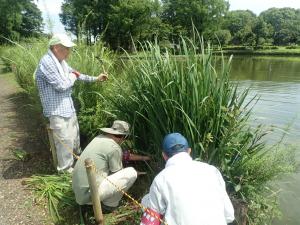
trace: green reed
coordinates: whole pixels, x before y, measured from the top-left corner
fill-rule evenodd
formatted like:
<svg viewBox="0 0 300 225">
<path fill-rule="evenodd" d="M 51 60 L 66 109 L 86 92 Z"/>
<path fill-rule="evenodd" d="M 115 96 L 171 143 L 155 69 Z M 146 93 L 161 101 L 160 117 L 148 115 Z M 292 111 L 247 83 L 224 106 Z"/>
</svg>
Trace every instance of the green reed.
<svg viewBox="0 0 300 225">
<path fill-rule="evenodd" d="M 205 45 L 201 38 L 198 43 L 182 38 L 178 56 L 165 49 L 161 49 L 157 44 L 148 43 L 139 46 L 142 50 L 137 57 L 127 54 L 127 58 L 123 60 L 123 74 L 124 80 L 115 83 L 115 89 L 119 91 L 109 98 L 117 110 L 117 117 L 131 122 L 134 141 L 136 148 L 152 155 L 155 161 L 161 161 L 161 143 L 164 136 L 170 132 L 180 132 L 186 136 L 192 148 L 192 155 L 194 159 L 207 162 L 220 168 L 226 181 L 228 190 L 233 197 L 247 201 L 250 208 L 251 197 L 255 193 L 261 196 L 264 188 L 270 180 L 283 173 L 293 171 L 294 167 L 290 152 L 281 155 L 282 151 L 275 152 L 267 147 L 263 139 L 268 132 L 260 126 L 254 128 L 249 125 L 248 120 L 251 113 L 251 106 L 255 104 L 254 99 L 246 101 L 249 89 L 240 90 L 237 83 L 233 83 L 229 81 L 231 57 L 226 61 L 224 57 L 216 59 L 213 54 L 209 45 Z M 257 217 L 256 211 L 250 215 Z"/>
</svg>

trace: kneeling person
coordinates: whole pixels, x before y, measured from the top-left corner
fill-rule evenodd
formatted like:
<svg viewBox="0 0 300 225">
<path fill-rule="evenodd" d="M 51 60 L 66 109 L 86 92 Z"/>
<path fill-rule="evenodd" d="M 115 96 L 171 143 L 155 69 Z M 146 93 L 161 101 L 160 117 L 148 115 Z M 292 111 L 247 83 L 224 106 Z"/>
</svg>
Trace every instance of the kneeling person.
<svg viewBox="0 0 300 225">
<path fill-rule="evenodd" d="M 74 168 L 72 179 L 72 185 L 74 193 L 75 193 L 76 201 L 79 205 L 91 204 L 91 196 L 84 160 L 88 158 L 93 160 L 98 172 L 102 173 L 103 176 L 97 174 L 97 181 L 99 185 L 99 191 L 102 204 L 104 209 L 112 210 L 118 206 L 123 194 L 119 190 L 103 177 L 107 177 L 115 185 L 125 191 L 127 191 L 134 183 L 137 177 L 137 173 L 135 169 L 131 167 L 123 168 L 122 161 L 122 150 L 120 145 L 125 139 L 128 134 L 129 136 L 129 126 L 128 122 L 116 120 L 111 128 L 101 128 L 105 135 L 99 135 L 92 140 L 84 150 L 81 155 Z M 148 160 L 148 156 L 141 156 L 137 158 L 143 160 Z"/>
<path fill-rule="evenodd" d="M 179 133 L 172 133 L 165 136 L 162 146 L 163 151 L 162 154 L 166 164 L 165 168 L 156 176 L 150 188 L 149 193 L 142 199 L 142 203 L 147 209 L 143 215 L 140 225 L 150 225 L 161 224 L 159 219 L 164 218 L 167 224 L 172 225 L 224 225 L 234 220 L 234 210 L 231 202 L 225 188 L 225 183 L 219 170 L 215 167 L 203 162 L 195 161 L 190 157 L 191 149 L 186 138 Z"/>
</svg>

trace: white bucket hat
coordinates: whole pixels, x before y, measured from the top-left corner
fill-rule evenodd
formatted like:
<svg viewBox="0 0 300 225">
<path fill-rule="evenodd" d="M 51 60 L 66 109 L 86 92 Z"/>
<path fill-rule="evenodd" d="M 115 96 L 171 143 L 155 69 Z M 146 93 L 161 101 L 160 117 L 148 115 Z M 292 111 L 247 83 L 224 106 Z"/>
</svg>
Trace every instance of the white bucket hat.
<svg viewBox="0 0 300 225">
<path fill-rule="evenodd" d="M 58 34 L 54 34 L 52 38 L 51 38 L 49 42 L 49 46 L 60 44 L 64 46 L 69 48 L 70 47 L 76 46 L 76 44 L 72 42 L 70 38 L 66 34 L 60 33 Z"/>
<path fill-rule="evenodd" d="M 100 130 L 106 133 L 117 135 L 122 135 L 126 136 L 129 135 L 129 127 L 130 127 L 128 123 L 124 121 L 119 120 L 115 120 L 113 123 L 112 127 L 110 128 L 100 128 Z"/>
</svg>

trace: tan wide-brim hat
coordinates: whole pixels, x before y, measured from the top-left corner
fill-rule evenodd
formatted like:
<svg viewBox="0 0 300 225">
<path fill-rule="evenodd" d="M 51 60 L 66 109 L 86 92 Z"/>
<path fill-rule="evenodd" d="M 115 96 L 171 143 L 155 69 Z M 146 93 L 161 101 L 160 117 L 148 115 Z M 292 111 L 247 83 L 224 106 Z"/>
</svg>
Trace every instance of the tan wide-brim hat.
<svg viewBox="0 0 300 225">
<path fill-rule="evenodd" d="M 49 46 L 57 45 L 60 44 L 64 46 L 69 48 L 72 47 L 76 46 L 76 44 L 75 43 L 71 41 L 70 37 L 65 34 L 61 33 L 57 34 L 54 34 L 52 38 L 51 38 L 49 42 Z"/>
<path fill-rule="evenodd" d="M 100 130 L 106 133 L 111 134 L 118 135 L 122 135 L 126 136 L 129 135 L 129 129 L 130 127 L 128 123 L 124 121 L 119 120 L 115 120 L 117 121 L 114 121 L 112 127 L 110 128 L 100 128 Z"/>
</svg>

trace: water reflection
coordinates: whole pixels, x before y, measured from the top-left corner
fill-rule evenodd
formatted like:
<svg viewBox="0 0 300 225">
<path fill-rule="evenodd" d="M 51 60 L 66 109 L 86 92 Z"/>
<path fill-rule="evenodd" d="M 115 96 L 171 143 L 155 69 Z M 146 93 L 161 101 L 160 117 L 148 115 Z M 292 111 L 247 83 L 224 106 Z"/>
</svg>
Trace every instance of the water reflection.
<svg viewBox="0 0 300 225">
<path fill-rule="evenodd" d="M 280 82 L 300 82 L 300 78 L 299 74 L 300 68 L 300 59 L 295 57 L 252 57 L 242 56 L 244 57 L 234 56 L 232 64 L 232 69 L 231 73 L 232 79 L 241 80 L 269 81 Z"/>
<path fill-rule="evenodd" d="M 300 144 L 299 138 L 300 132 L 300 59 L 293 57 L 253 57 L 242 56 L 238 57 L 234 57 L 232 62 L 231 77 L 232 80 L 239 83 L 240 88 L 251 87 L 251 91 L 248 97 L 249 100 L 255 96 L 259 96 L 260 99 L 253 109 L 253 115 L 250 121 L 252 125 L 262 124 L 274 127 L 274 131 L 268 138 L 268 142 L 273 142 L 278 141 L 280 137 L 284 134 L 286 135 L 284 140 L 287 144 L 291 144 L 296 146 Z M 300 201 L 300 172 L 277 182 L 282 190 L 279 196 L 281 209 L 283 213 L 283 218 L 279 221 L 275 221 L 273 225 L 300 225 L 299 209 Z"/>
</svg>

